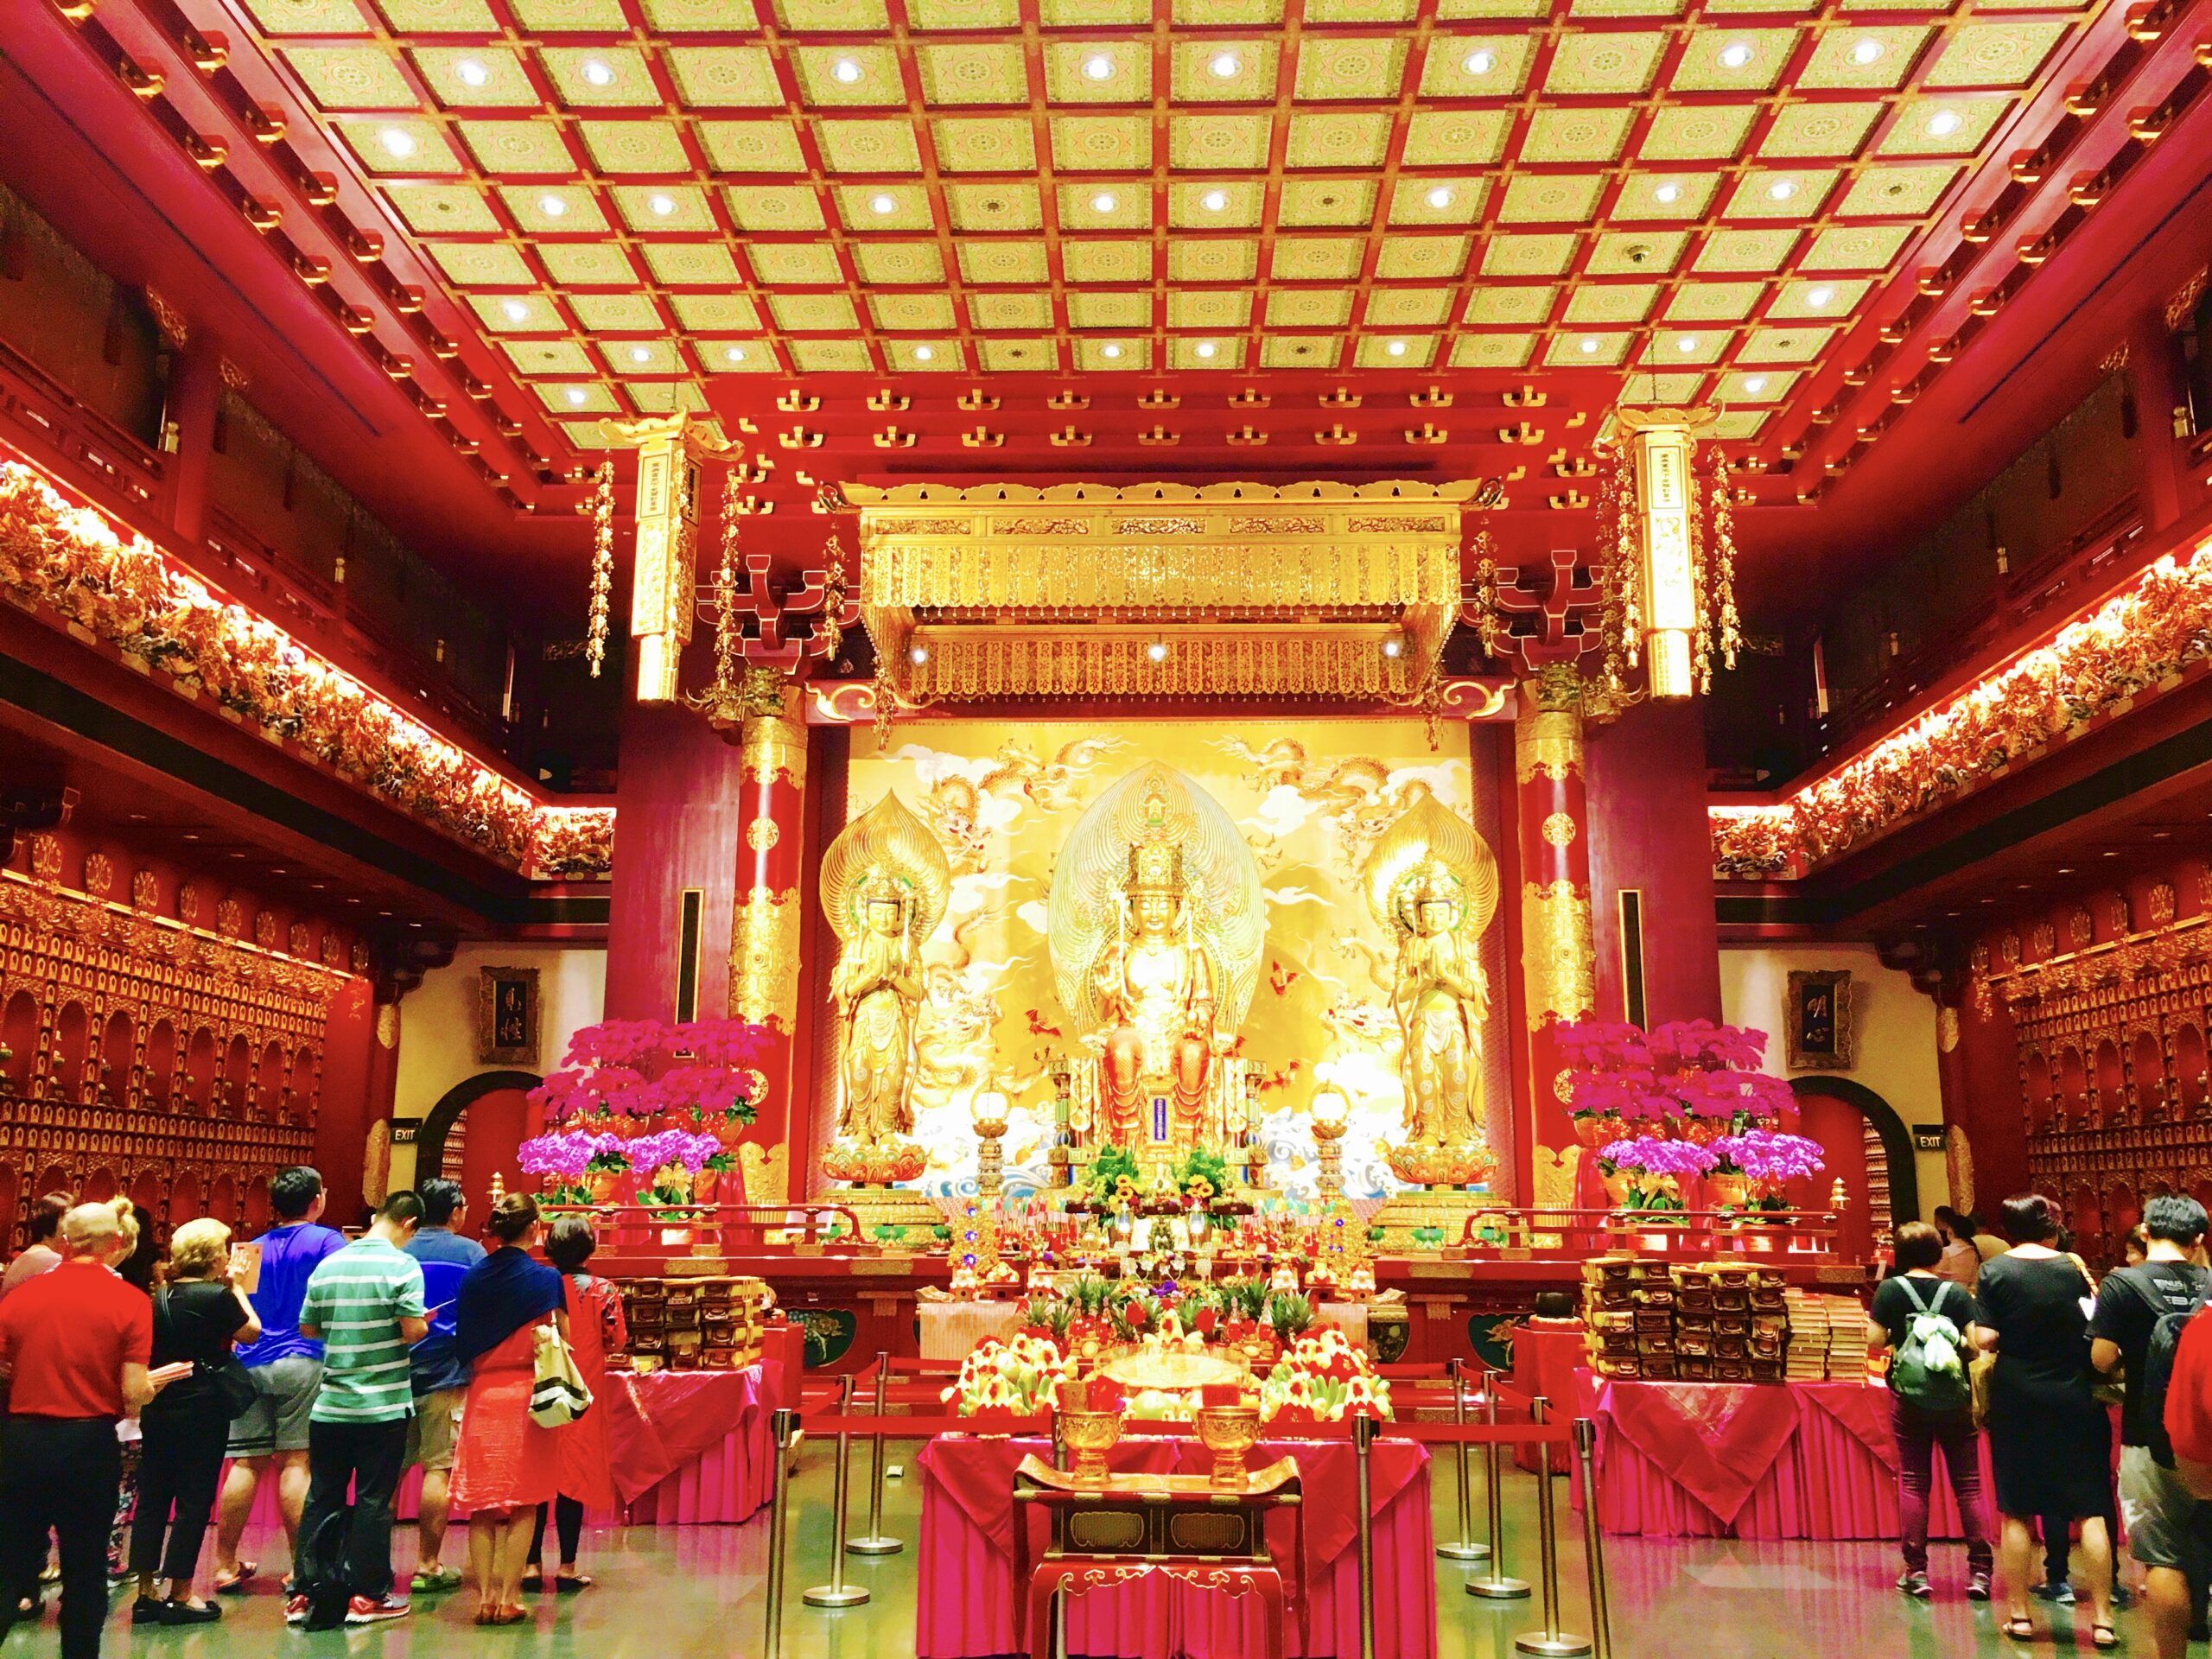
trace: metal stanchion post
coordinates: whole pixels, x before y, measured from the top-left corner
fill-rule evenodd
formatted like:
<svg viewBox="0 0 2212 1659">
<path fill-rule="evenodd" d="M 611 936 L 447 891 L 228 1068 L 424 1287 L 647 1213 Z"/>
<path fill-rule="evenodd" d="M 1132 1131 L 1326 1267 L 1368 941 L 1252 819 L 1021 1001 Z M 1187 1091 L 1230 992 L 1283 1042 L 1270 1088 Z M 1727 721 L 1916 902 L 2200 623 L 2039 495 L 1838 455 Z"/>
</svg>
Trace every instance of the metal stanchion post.
<svg viewBox="0 0 2212 1659">
<path fill-rule="evenodd" d="M 876 1362 L 876 1381 L 872 1409 L 879 1423 L 872 1437 L 871 1491 L 867 1533 L 864 1536 L 846 1541 L 843 1549 L 855 1554 L 885 1555 L 899 1553 L 904 1547 L 900 1539 L 885 1535 L 882 1527 L 882 1510 L 887 1446 L 880 1425 L 886 1408 L 889 1354 L 880 1351 Z"/>
<path fill-rule="evenodd" d="M 1353 1418 L 1353 1445 L 1355 1452 L 1360 1659 L 1376 1659 L 1372 1541 L 1370 1453 L 1376 1426 L 1375 1420 L 1363 1414 Z"/>
<path fill-rule="evenodd" d="M 836 1439 L 836 1459 L 834 1480 L 831 1583 L 804 1590 L 803 1599 L 807 1605 L 833 1609 L 860 1605 L 870 1600 L 870 1592 L 865 1587 L 845 1584 L 845 1552 L 849 1479 L 850 1431 L 841 1427 Z M 841 1418 L 849 1417 L 854 1392 L 852 1377 L 849 1373 L 842 1380 L 838 1410 Z"/>
<path fill-rule="evenodd" d="M 1486 1485 L 1485 1502 L 1486 1544 L 1489 1569 L 1484 1575 L 1470 1580 L 1465 1586 L 1467 1593 L 1488 1599 L 1514 1599 L 1529 1597 L 1532 1588 L 1527 1582 L 1506 1574 L 1503 1569 L 1503 1473 L 1502 1446 L 1494 1440 L 1484 1446 Z M 1484 1421 L 1489 1428 L 1497 1427 L 1497 1401 L 1495 1385 L 1486 1387 L 1484 1393 Z"/>
<path fill-rule="evenodd" d="M 1538 1442 L 1538 1498 L 1542 1630 L 1517 1634 L 1513 1642 L 1516 1651 L 1546 1659 L 1573 1659 L 1592 1652 L 1589 1638 L 1560 1630 L 1558 1614 L 1559 1594 L 1555 1501 L 1552 1487 L 1551 1442 Z M 1547 1401 L 1541 1395 L 1532 1401 L 1532 1420 L 1541 1426 L 1547 1420 Z"/>
<path fill-rule="evenodd" d="M 1468 1445 L 1463 1440 L 1455 1446 L 1458 1525 L 1456 1541 L 1436 1545 L 1436 1554 L 1445 1559 L 1465 1562 L 1479 1561 L 1489 1555 L 1488 1547 L 1474 1542 L 1471 1537 L 1470 1455 Z M 1449 1362 L 1453 1382 L 1455 1424 L 1464 1428 L 1467 1422 L 1467 1403 L 1464 1362 L 1456 1357 Z"/>
<path fill-rule="evenodd" d="M 772 1482 L 772 1504 L 766 1592 L 766 1626 L 762 1659 L 779 1659 L 785 1569 L 789 1476 L 787 1467 L 791 1450 L 800 1440 L 798 1412 L 787 1408 L 779 1408 L 772 1414 L 772 1423 L 776 1457 Z"/>
<path fill-rule="evenodd" d="M 1577 1418 L 1573 1425 L 1579 1487 L 1584 1517 L 1586 1564 L 1594 1647 L 1592 1659 L 1611 1659 L 1609 1587 L 1606 1576 L 1599 1507 L 1595 1452 L 1596 1425 L 1590 1418 Z"/>
</svg>

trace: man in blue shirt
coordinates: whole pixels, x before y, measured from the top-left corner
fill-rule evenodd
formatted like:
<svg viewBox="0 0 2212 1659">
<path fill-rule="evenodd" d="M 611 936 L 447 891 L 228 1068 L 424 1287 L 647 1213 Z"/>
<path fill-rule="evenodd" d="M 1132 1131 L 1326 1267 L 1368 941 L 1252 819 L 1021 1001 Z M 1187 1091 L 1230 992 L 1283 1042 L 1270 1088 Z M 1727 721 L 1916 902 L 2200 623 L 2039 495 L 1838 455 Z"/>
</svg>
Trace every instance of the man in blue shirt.
<svg viewBox="0 0 2212 1659">
<path fill-rule="evenodd" d="M 410 1351 L 415 1414 L 409 1425 L 404 1463 L 424 1469 L 418 1510 L 418 1567 L 410 1586 L 415 1592 L 429 1592 L 454 1588 L 462 1580 L 459 1569 L 443 1565 L 440 1558 L 449 1516 L 449 1480 L 461 1409 L 470 1376 L 456 1351 L 453 1304 L 461 1277 L 486 1255 L 481 1244 L 459 1235 L 467 1211 L 464 1194 L 457 1181 L 435 1177 L 417 1188 L 424 1210 L 423 1221 L 404 1248 L 423 1268 L 430 1332 Z"/>
<path fill-rule="evenodd" d="M 346 1246 L 341 1233 L 317 1224 L 326 1202 L 322 1179 L 313 1167 L 292 1166 L 280 1170 L 270 1181 L 269 1197 L 275 1224 L 259 1241 L 259 1274 L 249 1294 L 264 1331 L 260 1339 L 237 1351 L 257 1391 L 257 1400 L 229 1428 L 228 1456 L 233 1460 L 220 1496 L 214 1586 L 219 1593 L 238 1593 L 258 1570 L 256 1563 L 240 1561 L 237 1553 L 259 1482 L 275 1468 L 279 1512 L 296 1561 L 298 1529 L 308 1486 L 308 1421 L 322 1372 L 322 1344 L 301 1334 L 298 1320 L 309 1277 L 323 1259 Z"/>
</svg>

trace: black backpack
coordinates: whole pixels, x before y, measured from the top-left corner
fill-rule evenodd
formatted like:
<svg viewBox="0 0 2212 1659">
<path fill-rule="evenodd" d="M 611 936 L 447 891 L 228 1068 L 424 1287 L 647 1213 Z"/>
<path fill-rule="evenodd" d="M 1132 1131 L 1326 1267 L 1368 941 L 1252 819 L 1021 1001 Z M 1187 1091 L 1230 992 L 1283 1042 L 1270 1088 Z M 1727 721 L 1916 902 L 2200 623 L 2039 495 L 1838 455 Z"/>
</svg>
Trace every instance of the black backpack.
<svg viewBox="0 0 2212 1659">
<path fill-rule="evenodd" d="M 2146 1445 L 2156 1464 L 2169 1469 L 2175 1467 L 2175 1454 L 2164 1422 L 2165 1404 L 2178 1343 L 2186 1324 L 2212 1301 L 2212 1278 L 2198 1268 L 2195 1292 L 2187 1308 L 2176 1310 L 2154 1291 L 2123 1268 L 2122 1277 L 2152 1307 L 2156 1316 L 2149 1336 L 2141 1376 L 2137 1379 L 2139 1417 L 2146 1436 Z"/>
</svg>

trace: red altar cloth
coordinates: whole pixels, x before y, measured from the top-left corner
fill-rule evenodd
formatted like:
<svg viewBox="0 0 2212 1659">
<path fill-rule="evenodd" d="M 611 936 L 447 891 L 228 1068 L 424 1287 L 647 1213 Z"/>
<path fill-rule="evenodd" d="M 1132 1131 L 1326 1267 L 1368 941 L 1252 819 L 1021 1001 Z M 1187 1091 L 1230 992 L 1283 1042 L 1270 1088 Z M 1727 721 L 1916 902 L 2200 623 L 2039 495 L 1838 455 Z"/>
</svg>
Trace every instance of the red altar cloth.
<svg viewBox="0 0 2212 1659">
<path fill-rule="evenodd" d="M 769 1419 L 785 1400 L 784 1363 L 766 1361 L 731 1371 L 613 1372 L 593 1408 L 605 1411 L 613 1481 L 624 1505 L 620 1510 L 588 1511 L 587 1519 L 594 1525 L 733 1523 L 745 1522 L 769 1503 L 774 1464 Z M 422 1471 L 410 1470 L 396 1495 L 395 1513 L 404 1522 L 416 1517 Z M 264 1481 L 257 1491 L 251 1520 L 271 1526 L 277 1521 L 273 1483 Z"/>
<path fill-rule="evenodd" d="M 1597 1420 L 1601 1525 L 1611 1534 L 1835 1540 L 1896 1539 L 1900 1532 L 1895 1481 L 1897 1455 L 1886 1389 L 1849 1382 L 1745 1384 L 1607 1381 L 1585 1370 L 1577 1373 L 1577 1411 Z M 1938 1455 L 1939 1471 L 1930 1503 L 1930 1535 L 1958 1538 L 1962 1528 Z M 1992 1490 L 1986 1441 L 1979 1440 L 1985 1498 Z"/>
<path fill-rule="evenodd" d="M 945 1438 L 926 1443 L 915 1460 L 922 1480 L 915 1650 L 918 1659 L 974 1659 L 1014 1652 L 1012 1491 L 1014 1466 L 1027 1452 L 1049 1457 L 1049 1444 L 1037 1440 Z M 1292 1514 L 1275 1510 L 1267 1522 L 1269 1550 L 1307 1600 L 1312 1645 L 1301 1649 L 1296 1608 L 1287 1621 L 1287 1651 L 1307 1659 L 1357 1659 L 1359 1643 L 1353 1451 L 1347 1442 L 1262 1440 L 1249 1454 L 1253 1468 L 1294 1456 L 1305 1479 L 1305 1557 L 1301 1573 Z M 1256 1601 L 1192 1589 L 1153 1574 L 1135 1585 L 1066 1598 L 1067 1651 L 1103 1659 L 1240 1659 L 1261 1650 L 1262 1620 Z M 1436 1650 L 1434 1570 L 1427 1449 L 1407 1441 L 1377 1442 L 1370 1461 L 1378 1659 L 1433 1659 Z M 1139 1439 L 1122 1442 L 1109 1458 L 1116 1472 L 1205 1472 L 1211 1457 L 1194 1442 Z M 1028 1515 L 1033 1562 L 1047 1544 L 1046 1516 Z"/>
</svg>

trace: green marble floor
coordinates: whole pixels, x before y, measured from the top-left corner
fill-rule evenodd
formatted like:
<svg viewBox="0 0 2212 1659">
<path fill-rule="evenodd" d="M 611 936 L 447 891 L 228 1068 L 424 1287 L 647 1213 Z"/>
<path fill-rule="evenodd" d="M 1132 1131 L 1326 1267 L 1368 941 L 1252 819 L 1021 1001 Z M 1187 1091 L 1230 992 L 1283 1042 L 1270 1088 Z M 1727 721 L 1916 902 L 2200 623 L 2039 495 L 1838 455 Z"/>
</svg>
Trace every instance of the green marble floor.
<svg viewBox="0 0 2212 1659">
<path fill-rule="evenodd" d="M 406 1659 L 422 1654 L 527 1652 L 536 1659 L 752 1659 L 762 1651 L 766 1516 L 746 1527 L 640 1528 L 586 1534 L 584 1565 L 598 1585 L 580 1597 L 539 1599 L 531 1624 L 489 1632 L 473 1627 L 470 1592 L 419 1599 L 410 1619 L 367 1630 L 309 1635 L 285 1630 L 274 1582 L 227 1607 L 223 1624 L 185 1630 L 133 1629 L 119 1592 L 105 1651 L 137 1659 L 217 1659 L 296 1652 L 308 1659 Z M 1936 1548 L 1937 1599 L 1910 1603 L 1891 1586 L 1897 1568 L 1892 1548 L 1878 1545 L 1611 1541 L 1609 1555 L 1617 1659 L 1957 1659 L 2021 1652 L 1994 1635 L 1990 1612 L 1960 1596 L 1964 1566 L 1955 1546 Z M 801 1605 L 798 1591 L 828 1579 L 831 1448 L 809 1446 L 792 1490 L 792 1543 L 783 1651 L 787 1659 L 912 1659 L 916 1494 L 910 1480 L 887 1487 L 886 1529 L 909 1541 L 906 1553 L 871 1561 L 852 1557 L 848 1577 L 874 1592 L 868 1606 L 831 1613 Z M 1514 1636 L 1538 1623 L 1534 1603 L 1486 1603 L 1463 1593 L 1467 1570 L 1438 1560 L 1440 1659 L 1507 1659 Z M 1535 1577 L 1534 1479 L 1508 1474 L 1509 1563 L 1521 1577 Z M 1561 1537 L 1562 1625 L 1589 1629 L 1578 1529 Z M 8 1659 L 56 1651 L 52 1612 L 40 1630 L 20 1627 L 0 1651 Z M 2077 1640 L 2064 1609 L 2035 1652 L 2089 1652 L 2086 1619 Z M 1447 1464 L 1435 1491 L 1438 1537 L 1450 1536 L 1457 1522 Z M 2150 1652 L 2139 1615 L 2122 1614 L 2122 1635 L 2133 1652 Z M 413 1529 L 402 1529 L 395 1552 L 404 1569 L 413 1562 Z M 282 1560 L 282 1541 L 252 1541 L 265 1564 Z"/>
</svg>

